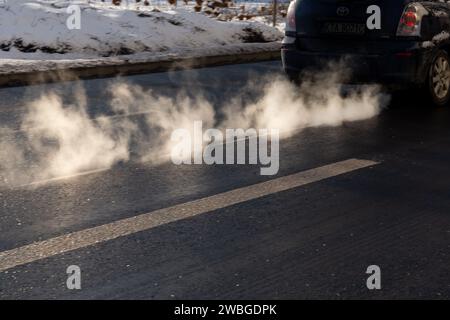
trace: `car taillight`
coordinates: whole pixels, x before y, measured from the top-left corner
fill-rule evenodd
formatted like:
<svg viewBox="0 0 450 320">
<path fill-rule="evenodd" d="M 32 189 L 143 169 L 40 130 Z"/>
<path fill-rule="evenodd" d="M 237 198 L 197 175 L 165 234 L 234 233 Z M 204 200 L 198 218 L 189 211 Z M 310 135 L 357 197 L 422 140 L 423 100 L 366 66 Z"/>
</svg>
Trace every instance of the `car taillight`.
<svg viewBox="0 0 450 320">
<path fill-rule="evenodd" d="M 286 24 L 285 31 L 288 32 L 295 32 L 296 30 L 296 26 L 295 7 L 295 2 L 297 1 L 293 0 L 295 1 L 291 1 L 288 8 L 286 18 Z"/>
<path fill-rule="evenodd" d="M 400 19 L 397 31 L 397 36 L 420 36 L 421 32 L 421 25 L 423 16 L 428 15 L 428 11 L 419 3 L 410 3 L 405 9 Z"/>
</svg>

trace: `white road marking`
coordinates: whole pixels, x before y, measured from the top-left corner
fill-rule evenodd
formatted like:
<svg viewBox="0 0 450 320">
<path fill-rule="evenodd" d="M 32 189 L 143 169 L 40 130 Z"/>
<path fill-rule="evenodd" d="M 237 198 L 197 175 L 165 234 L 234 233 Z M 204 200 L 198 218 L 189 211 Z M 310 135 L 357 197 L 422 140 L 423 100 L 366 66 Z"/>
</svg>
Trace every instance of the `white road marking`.
<svg viewBox="0 0 450 320">
<path fill-rule="evenodd" d="M 80 172 L 72 175 L 62 176 L 44 180 L 39 180 L 29 183 L 21 185 L 13 188 L 15 189 L 22 188 L 30 186 L 34 186 L 62 180 L 69 179 L 82 176 L 89 175 L 102 172 L 107 171 L 111 169 L 110 167 L 105 167 L 107 168 L 102 168 L 93 170 Z"/>
<path fill-rule="evenodd" d="M 379 163 L 368 160 L 350 159 L 309 170 L 244 187 L 196 200 L 117 221 L 110 223 L 37 242 L 0 253 L 0 272 L 18 266 L 74 250 L 90 246 L 160 226 L 166 224 L 185 219 L 216 210 L 294 188 L 378 164 Z"/>
</svg>

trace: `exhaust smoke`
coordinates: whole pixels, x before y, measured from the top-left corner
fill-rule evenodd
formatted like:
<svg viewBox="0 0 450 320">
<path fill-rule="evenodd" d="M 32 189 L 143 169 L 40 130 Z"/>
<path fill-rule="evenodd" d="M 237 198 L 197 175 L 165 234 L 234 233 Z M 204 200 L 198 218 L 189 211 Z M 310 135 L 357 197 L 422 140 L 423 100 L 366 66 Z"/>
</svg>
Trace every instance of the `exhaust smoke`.
<svg viewBox="0 0 450 320">
<path fill-rule="evenodd" d="M 111 97 L 104 115 L 93 119 L 89 116 L 86 95 L 80 84 L 74 96 L 74 103 L 65 105 L 56 93 L 49 92 L 27 105 L 27 113 L 23 116 L 20 135 L 7 128 L 0 129 L 0 184 L 13 187 L 30 183 L 37 180 L 44 180 L 72 175 L 93 170 L 109 168 L 118 163 L 134 159 L 155 164 L 169 160 L 173 143 L 170 138 L 173 131 L 177 129 L 192 130 L 194 121 L 202 121 L 206 127 L 223 130 L 230 128 L 278 129 L 285 139 L 303 128 L 317 126 L 338 126 L 345 122 L 367 119 L 377 115 L 389 101 L 388 97 L 381 93 L 379 86 L 365 86 L 350 90 L 343 94 L 343 86 L 338 83 L 345 72 L 340 68 L 334 68 L 333 72 L 304 75 L 300 88 L 281 77 L 260 79 L 256 82 L 248 84 L 222 105 L 218 106 L 201 95 L 190 96 L 180 91 L 175 97 L 159 95 L 150 90 L 118 80 L 108 88 Z M 247 98 L 248 93 L 256 95 L 250 102 Z"/>
</svg>

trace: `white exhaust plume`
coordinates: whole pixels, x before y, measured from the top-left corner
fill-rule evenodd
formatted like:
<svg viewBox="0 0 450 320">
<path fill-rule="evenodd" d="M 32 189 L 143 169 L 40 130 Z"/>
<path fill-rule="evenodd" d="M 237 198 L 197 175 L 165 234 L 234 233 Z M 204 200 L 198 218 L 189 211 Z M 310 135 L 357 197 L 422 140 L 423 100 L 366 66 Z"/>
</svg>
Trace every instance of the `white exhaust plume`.
<svg viewBox="0 0 450 320">
<path fill-rule="evenodd" d="M 225 110 L 226 120 L 222 125 L 226 127 L 249 128 L 260 128 L 279 129 L 284 137 L 291 135 L 293 131 L 308 127 L 323 126 L 336 126 L 348 121 L 354 121 L 368 119 L 378 114 L 382 107 L 386 105 L 389 100 L 387 96 L 381 94 L 377 86 L 366 86 L 358 91 L 348 92 L 346 96 L 342 95 L 341 88 L 329 81 L 320 83 L 304 82 L 299 89 L 296 85 L 282 79 L 278 79 L 269 83 L 264 86 L 264 94 L 257 102 L 241 106 L 237 100 L 230 104 Z"/>
<path fill-rule="evenodd" d="M 63 105 L 62 99 L 54 93 L 45 94 L 39 99 L 29 104 L 27 114 L 22 118 L 23 139 L 13 142 L 4 138 L 12 134 L 5 128 L 0 139 L 0 184 L 11 186 L 21 185 L 35 181 L 67 176 L 98 169 L 108 168 L 119 162 L 129 161 L 135 154 L 140 161 L 157 162 L 169 160 L 172 147 L 170 137 L 173 131 L 181 128 L 192 130 L 194 121 L 202 121 L 205 127 L 222 129 L 231 128 L 279 129 L 283 137 L 288 137 L 296 131 L 306 127 L 327 125 L 335 126 L 347 121 L 363 120 L 375 116 L 388 101 L 388 97 L 380 93 L 378 86 L 366 86 L 342 96 L 341 85 L 337 84 L 340 72 L 322 73 L 318 76 L 308 75 L 299 88 L 283 78 L 259 80 L 259 87 L 252 83 L 240 90 L 237 96 L 220 108 L 222 117 L 218 116 L 212 103 L 203 97 L 190 98 L 187 94 L 180 93 L 174 98 L 158 95 L 141 87 L 122 82 L 115 83 L 109 89 L 112 96 L 108 112 L 113 112 L 114 116 L 103 116 L 92 119 L 88 116 L 85 93 L 80 87 L 75 96 L 76 103 L 68 106 Z M 250 103 L 244 101 L 243 94 L 256 91 L 259 97 Z"/>
<path fill-rule="evenodd" d="M 172 99 L 167 97 L 155 95 L 151 90 L 145 91 L 141 87 L 124 83 L 118 83 L 109 88 L 112 95 L 111 108 L 115 113 L 132 116 L 133 115 L 143 115 L 145 120 L 145 130 L 134 132 L 137 136 L 137 149 L 135 152 L 141 156 L 141 160 L 145 161 L 156 162 L 165 161 L 170 153 L 171 149 L 170 138 L 173 131 L 180 128 L 192 131 L 193 127 L 193 122 L 197 120 L 202 120 L 207 126 L 212 127 L 215 122 L 215 114 L 213 106 L 202 97 L 198 97 L 194 100 L 181 93 L 176 97 Z"/>
<path fill-rule="evenodd" d="M 34 128 L 31 134 L 27 135 L 28 144 L 33 152 L 40 156 L 40 162 L 47 164 L 42 173 L 44 177 L 52 177 L 70 175 L 78 172 L 87 171 L 110 166 L 119 161 L 127 161 L 129 157 L 128 144 L 130 134 L 134 127 L 128 122 L 115 127 L 109 119 L 104 117 L 99 118 L 94 121 L 90 120 L 84 104 L 75 105 L 69 108 L 64 108 L 61 99 L 54 94 L 49 94 L 30 104 L 28 113 L 23 120 L 23 125 L 27 128 Z M 83 101 L 85 96 L 76 95 Z"/>
</svg>

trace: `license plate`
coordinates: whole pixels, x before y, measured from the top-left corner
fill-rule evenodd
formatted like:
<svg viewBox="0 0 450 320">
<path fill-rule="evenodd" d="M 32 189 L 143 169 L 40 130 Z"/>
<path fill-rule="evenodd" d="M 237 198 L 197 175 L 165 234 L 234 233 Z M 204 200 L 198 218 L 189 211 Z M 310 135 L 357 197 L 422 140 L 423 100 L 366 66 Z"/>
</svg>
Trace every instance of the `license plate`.
<svg viewBox="0 0 450 320">
<path fill-rule="evenodd" d="M 338 23 L 332 22 L 328 22 L 323 24 L 322 32 L 328 34 L 340 34 L 344 35 L 348 34 L 353 35 L 361 35 L 365 34 L 366 27 L 365 24 L 355 23 L 344 23 L 340 22 Z"/>
</svg>

